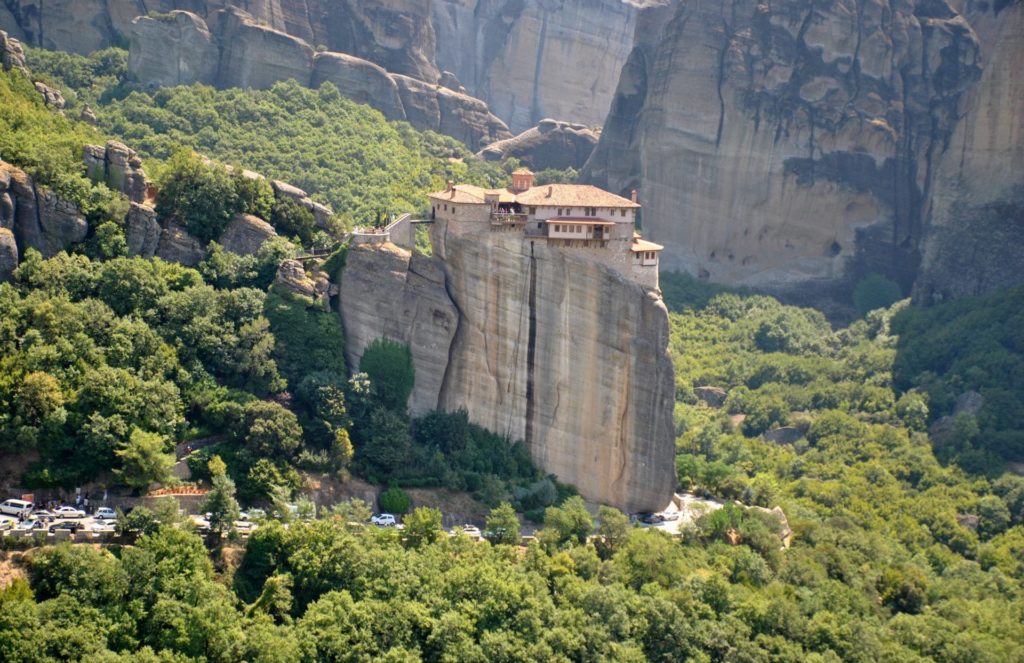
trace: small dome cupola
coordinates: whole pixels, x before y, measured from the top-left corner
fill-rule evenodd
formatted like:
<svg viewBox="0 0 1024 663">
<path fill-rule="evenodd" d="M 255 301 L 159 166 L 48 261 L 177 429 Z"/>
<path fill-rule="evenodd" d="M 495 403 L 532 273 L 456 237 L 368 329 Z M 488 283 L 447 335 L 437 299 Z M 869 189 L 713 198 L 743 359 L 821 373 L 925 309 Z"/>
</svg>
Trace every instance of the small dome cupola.
<svg viewBox="0 0 1024 663">
<path fill-rule="evenodd" d="M 517 193 L 526 191 L 533 187 L 534 179 L 534 174 L 529 170 L 525 168 L 521 168 L 512 173 L 512 180 L 511 191 Z"/>
</svg>

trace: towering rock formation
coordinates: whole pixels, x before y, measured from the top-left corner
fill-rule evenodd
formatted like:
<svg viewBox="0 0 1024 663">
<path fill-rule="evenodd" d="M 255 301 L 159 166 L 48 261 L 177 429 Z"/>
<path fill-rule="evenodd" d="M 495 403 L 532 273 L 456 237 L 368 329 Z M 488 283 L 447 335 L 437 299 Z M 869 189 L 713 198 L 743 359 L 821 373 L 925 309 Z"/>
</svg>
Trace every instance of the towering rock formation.
<svg viewBox="0 0 1024 663">
<path fill-rule="evenodd" d="M 316 50 L 344 53 L 430 85 L 439 81 L 443 69 L 453 72 L 471 95 L 481 98 L 518 132 L 548 116 L 594 125 L 602 122 L 610 104 L 618 72 L 630 51 L 637 7 L 664 0 L 45 0 L 8 0 L 0 5 L 0 27 L 31 45 L 86 54 L 99 48 L 125 42 L 133 33 L 132 19 L 148 14 L 164 20 L 173 9 L 187 10 L 210 25 L 218 12 L 232 7 L 246 11 L 265 32 L 239 32 L 230 38 L 230 51 L 252 59 L 252 76 L 262 67 L 274 69 L 274 61 L 266 61 L 262 52 L 268 39 L 276 40 L 275 33 L 292 36 Z M 144 54 L 152 60 L 146 72 L 173 71 L 180 66 L 188 72 L 200 72 L 219 57 L 197 33 L 203 31 L 178 16 L 178 36 L 162 35 L 157 41 L 175 39 L 193 44 L 191 50 L 164 52 L 153 48 Z M 208 80 L 202 74 L 191 80 Z"/>
<path fill-rule="evenodd" d="M 356 367 L 367 344 L 383 335 L 410 343 L 417 381 L 411 403 L 413 411 L 466 408 L 472 421 L 513 439 L 524 440 L 540 467 L 577 486 L 585 497 L 631 511 L 663 509 L 674 490 L 673 371 L 667 352 L 668 315 L 657 291 L 647 290 L 602 264 L 512 233 L 450 232 L 440 221 L 432 230 L 435 259 L 412 256 L 392 245 L 352 247 L 341 280 L 341 309 L 345 327 L 349 365 Z"/>
<path fill-rule="evenodd" d="M 598 148 L 587 167 L 588 180 L 616 191 L 639 187 L 645 202 L 644 226 L 651 238 L 666 245 L 665 263 L 722 282 L 804 293 L 870 272 L 888 274 L 910 291 L 924 252 L 929 263 L 953 265 L 932 243 L 955 235 L 957 208 L 967 198 L 982 217 L 1020 184 L 1021 106 L 1019 78 L 1011 80 L 1024 45 L 1019 33 L 1020 2 L 948 2 L 941 0 L 785 0 L 768 4 L 752 0 L 677 0 L 668 6 L 647 11 L 638 21 L 636 46 L 623 70 L 615 100 Z M 1001 174 L 983 184 L 963 186 L 966 181 L 986 181 L 985 162 Z M 979 247 L 995 248 L 999 240 L 985 232 Z M 999 270 L 1014 267 L 1013 256 L 1006 253 Z M 933 225 L 948 232 L 930 232 Z"/>
</svg>

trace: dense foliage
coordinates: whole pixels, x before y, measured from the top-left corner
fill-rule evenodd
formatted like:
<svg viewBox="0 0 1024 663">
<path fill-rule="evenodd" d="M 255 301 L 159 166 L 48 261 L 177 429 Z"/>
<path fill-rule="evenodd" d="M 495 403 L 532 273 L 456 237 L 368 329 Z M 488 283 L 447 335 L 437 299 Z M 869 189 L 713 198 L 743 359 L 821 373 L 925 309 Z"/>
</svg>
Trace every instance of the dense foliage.
<svg viewBox="0 0 1024 663">
<path fill-rule="evenodd" d="M 13 284 L 0 284 L 0 454 L 38 458 L 25 477 L 31 486 L 121 483 L 139 489 L 167 480 L 175 442 L 207 435 L 219 441 L 187 459 L 194 476 L 215 486 L 206 503 L 214 531 L 230 531 L 241 500 L 280 502 L 305 484 L 301 471 L 343 478 L 349 470 L 392 485 L 380 505 L 409 513 L 405 530 L 366 528 L 367 506 L 340 503 L 320 520 L 307 519 L 312 505 L 302 504 L 289 528 L 267 521 L 243 545 L 211 539 L 211 550 L 168 509 L 138 509 L 119 521 L 120 530 L 141 535 L 132 545 L 98 548 L 65 544 L 34 549 L 26 555 L 28 577 L 0 588 L 0 661 L 183 661 L 891 661 L 994 662 L 1024 660 L 1024 478 L 1002 473 L 1001 458 L 1021 459 L 1023 289 L 921 309 L 896 302 L 837 332 L 820 313 L 665 275 L 676 383 L 677 471 L 680 488 L 718 499 L 722 507 L 702 515 L 677 538 L 632 527 L 626 516 L 604 506 L 596 524 L 580 498 L 536 470 L 522 445 L 473 425 L 465 412 L 433 413 L 411 420 L 407 407 L 413 374 L 407 346 L 378 341 L 363 372 L 350 379 L 340 351 L 344 339 L 338 318 L 313 301 L 269 288 L 282 246 L 243 260 L 214 248 L 198 269 L 122 257 L 115 232 L 98 225 L 90 255 L 27 256 Z M 428 165 L 440 144 L 342 100 L 329 88 L 311 92 L 286 83 L 264 93 L 183 88 L 111 102 L 109 122 L 128 122 L 154 154 L 182 141 L 229 160 L 249 140 L 256 156 L 335 187 L 349 213 L 373 214 L 398 184 L 426 187 L 432 179 L 463 164 Z M 77 150 L 95 135 L 44 110 L 21 79 L 4 74 L 0 87 L 0 148 L 39 178 L 102 215 L 103 191 L 82 180 Z M 412 504 L 402 485 L 444 486 L 467 491 L 494 507 L 482 543 L 440 534 L 441 513 Z M 338 162 L 313 144 L 291 145 L 283 136 L 315 125 L 350 134 Z M 519 525 L 511 505 L 545 524 L 528 546 L 515 548 Z M 390 178 L 374 170 L 392 156 L 363 140 L 362 128 L 395 154 L 414 156 Z M 882 282 L 867 283 L 859 304 L 887 303 L 895 292 Z M 106 85 L 99 58 L 80 74 L 93 90 Z M 346 175 L 333 184 L 320 177 L 324 162 Z M 366 162 L 367 178 L 344 169 Z M 781 507 L 791 531 L 768 508 Z M 298 235 L 309 219 L 292 218 Z"/>
<path fill-rule="evenodd" d="M 199 85 L 159 90 L 151 95 L 139 92 L 97 108 L 100 126 L 109 133 L 120 136 L 146 157 L 167 159 L 180 144 L 224 162 L 237 163 L 271 177 L 283 179 L 317 195 L 348 223 L 370 224 L 381 214 L 422 209 L 426 191 L 440 189 L 447 178 L 465 179 L 473 170 L 488 180 L 504 180 L 506 172 L 499 167 L 471 160 L 472 168 L 448 157 L 468 158 L 468 149 L 452 139 L 436 134 L 416 132 L 405 123 L 387 123 L 379 112 L 346 99 L 328 82 L 316 91 L 291 82 L 279 83 L 269 90 L 217 90 Z"/>
<path fill-rule="evenodd" d="M 519 163 L 514 158 L 500 164 L 473 159 L 471 150 L 456 140 L 434 132 L 418 132 L 405 122 L 387 122 L 378 111 L 345 99 L 330 82 L 316 90 L 305 88 L 292 81 L 279 83 L 269 90 L 218 90 L 200 85 L 162 89 L 154 93 L 131 92 L 124 51 L 110 48 L 87 57 L 29 49 L 31 66 L 64 91 L 73 107 L 79 99 L 91 103 L 103 132 L 117 136 L 153 162 L 169 158 L 178 147 L 188 147 L 224 163 L 240 163 L 247 168 L 295 184 L 332 206 L 344 224 L 371 224 L 382 215 L 426 210 L 425 192 L 441 189 L 448 179 L 488 186 L 503 186 Z M 538 182 L 575 181 L 578 173 L 571 171 L 546 170 L 538 174 Z M 287 224 L 300 224 L 294 231 L 301 236 L 303 219 L 287 218 Z"/>
<path fill-rule="evenodd" d="M 31 82 L 17 70 L 0 71 L 0 158 L 25 170 L 37 184 L 48 186 L 65 199 L 77 204 L 93 223 L 109 217 L 111 207 L 116 205 L 118 197 L 102 185 L 95 186 L 87 179 L 82 158 L 84 146 L 91 143 L 102 142 L 99 134 L 89 126 L 69 119 L 46 108 Z"/>
<path fill-rule="evenodd" d="M 956 458 L 970 468 L 991 470 L 994 463 L 990 454 L 1012 461 L 1024 460 L 1024 288 L 1019 287 L 980 298 L 956 300 L 926 308 L 913 307 L 894 318 L 893 329 L 899 337 L 893 370 L 896 386 L 903 390 L 918 390 L 927 397 L 932 419 L 957 413 L 958 435 L 940 435 L 945 443 L 939 451 L 943 458 Z M 968 392 L 977 392 L 981 397 L 981 409 L 971 414 L 956 404 Z"/>
</svg>

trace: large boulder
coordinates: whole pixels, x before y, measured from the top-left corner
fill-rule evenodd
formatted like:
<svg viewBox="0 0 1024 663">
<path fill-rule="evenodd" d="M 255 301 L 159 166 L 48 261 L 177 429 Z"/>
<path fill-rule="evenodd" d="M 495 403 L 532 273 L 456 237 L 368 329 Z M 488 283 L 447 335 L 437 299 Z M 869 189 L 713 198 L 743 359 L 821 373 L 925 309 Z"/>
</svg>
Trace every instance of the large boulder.
<svg viewBox="0 0 1024 663">
<path fill-rule="evenodd" d="M 132 202 L 145 203 L 150 194 L 151 185 L 142 167 L 142 162 L 135 151 L 117 141 L 111 140 L 105 146 L 85 145 L 83 152 L 83 159 L 88 177 L 95 182 L 103 182 L 111 189 L 122 193 Z"/>
<path fill-rule="evenodd" d="M 130 30 L 129 69 L 134 79 L 151 88 L 198 83 L 211 84 L 215 82 L 220 56 L 218 46 L 205 21 L 194 13 L 183 11 L 175 11 L 163 16 L 140 16 L 132 22 Z"/>
<path fill-rule="evenodd" d="M 9 229 L 0 227 L 0 282 L 11 280 L 14 271 L 17 267 L 19 263 L 18 247 L 13 233 Z"/>
<path fill-rule="evenodd" d="M 205 256 L 205 251 L 203 246 L 196 238 L 189 234 L 183 226 L 175 222 L 167 222 L 163 227 L 158 245 L 155 254 L 158 257 L 170 262 L 176 262 L 188 266 L 196 266 Z"/>
<path fill-rule="evenodd" d="M 151 206 L 132 202 L 125 221 L 125 232 L 129 255 L 150 258 L 155 256 L 159 246 L 162 234 L 162 228 L 156 217 L 155 210 Z"/>
<path fill-rule="evenodd" d="M 255 255 L 266 241 L 278 235 L 271 225 L 259 217 L 248 214 L 236 214 L 231 220 L 218 240 L 225 250 L 242 256 Z"/>
<path fill-rule="evenodd" d="M 486 104 L 479 99 L 447 89 L 436 84 L 430 84 L 403 75 L 391 75 L 397 84 L 407 120 L 413 127 L 422 131 L 431 130 L 453 137 L 467 144 L 473 149 L 478 149 L 484 145 L 512 137 L 504 122 L 490 112 Z"/>
<path fill-rule="evenodd" d="M 370 105 L 381 111 L 388 120 L 405 120 L 405 113 L 396 83 L 384 68 L 365 60 L 344 53 L 322 52 L 315 55 L 311 83 L 311 87 L 318 87 L 325 82 L 330 82 L 336 86 L 344 96 L 357 102 Z"/>
<path fill-rule="evenodd" d="M 24 51 L 20 40 L 4 31 L 0 29 L 0 64 L 5 72 L 14 69 L 19 70 L 27 74 Z"/>
<path fill-rule="evenodd" d="M 479 157 L 492 161 L 502 161 L 509 158 L 516 158 L 526 166 L 534 170 L 541 170 L 549 168 L 562 169 L 582 169 L 598 142 L 598 133 L 580 124 L 545 119 L 537 126 L 527 130 L 512 138 L 492 143 L 478 153 Z"/>
<path fill-rule="evenodd" d="M 312 298 L 317 296 L 317 282 L 307 276 L 303 265 L 299 260 L 287 259 L 280 264 L 275 279 L 276 286 L 297 295 Z"/>
</svg>

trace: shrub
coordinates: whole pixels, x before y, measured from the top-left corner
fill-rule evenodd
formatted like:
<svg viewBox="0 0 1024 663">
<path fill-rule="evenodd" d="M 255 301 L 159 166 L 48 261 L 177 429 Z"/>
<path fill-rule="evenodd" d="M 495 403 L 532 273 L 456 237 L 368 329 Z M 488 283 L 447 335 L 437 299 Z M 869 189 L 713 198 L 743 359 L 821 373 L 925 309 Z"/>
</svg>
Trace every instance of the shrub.
<svg viewBox="0 0 1024 663">
<path fill-rule="evenodd" d="M 410 510 L 412 503 L 411 497 L 404 491 L 400 488 L 393 486 L 382 492 L 378 497 L 378 501 L 381 511 L 394 514 L 405 514 Z"/>
<path fill-rule="evenodd" d="M 313 235 L 317 227 L 313 213 L 305 207 L 288 198 L 283 198 L 274 203 L 270 216 L 271 223 L 280 234 L 292 237 L 297 237 L 305 247 L 311 244 Z"/>
<path fill-rule="evenodd" d="M 156 210 L 160 217 L 166 219 L 176 219 L 183 223 L 188 231 L 204 245 L 220 236 L 233 215 L 240 209 L 240 201 L 234 182 L 226 169 L 219 164 L 207 163 L 198 155 L 189 150 L 181 149 L 172 156 L 158 179 L 159 193 Z"/>
<path fill-rule="evenodd" d="M 369 377 L 379 404 L 393 410 L 404 411 L 414 385 L 414 372 L 409 345 L 385 338 L 380 338 L 369 344 L 362 357 L 359 370 L 366 373 Z"/>
</svg>

